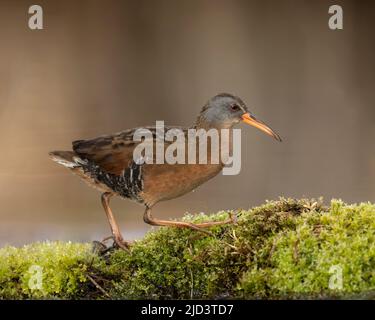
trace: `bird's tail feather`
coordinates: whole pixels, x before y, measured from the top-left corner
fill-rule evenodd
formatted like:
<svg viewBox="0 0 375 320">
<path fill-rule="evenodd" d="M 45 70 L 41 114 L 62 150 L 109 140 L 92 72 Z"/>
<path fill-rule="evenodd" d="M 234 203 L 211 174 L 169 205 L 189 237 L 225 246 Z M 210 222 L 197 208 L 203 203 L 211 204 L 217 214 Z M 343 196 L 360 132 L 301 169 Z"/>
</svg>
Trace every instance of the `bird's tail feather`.
<svg viewBox="0 0 375 320">
<path fill-rule="evenodd" d="M 85 160 L 82 160 L 75 152 L 71 151 L 53 151 L 49 153 L 50 158 L 54 161 L 66 167 L 71 169 L 75 168 L 80 167 L 85 163 Z"/>
</svg>

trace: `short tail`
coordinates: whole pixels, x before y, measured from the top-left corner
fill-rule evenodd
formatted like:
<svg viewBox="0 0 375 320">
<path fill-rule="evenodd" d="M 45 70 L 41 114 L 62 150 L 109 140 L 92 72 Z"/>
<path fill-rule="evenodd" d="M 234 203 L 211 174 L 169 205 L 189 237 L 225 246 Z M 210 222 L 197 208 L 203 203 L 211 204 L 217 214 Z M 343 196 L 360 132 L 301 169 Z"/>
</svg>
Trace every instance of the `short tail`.
<svg viewBox="0 0 375 320">
<path fill-rule="evenodd" d="M 66 167 L 71 169 L 79 167 L 86 163 L 84 159 L 83 161 L 75 152 L 71 151 L 53 151 L 49 153 L 50 158 L 54 161 Z"/>
</svg>

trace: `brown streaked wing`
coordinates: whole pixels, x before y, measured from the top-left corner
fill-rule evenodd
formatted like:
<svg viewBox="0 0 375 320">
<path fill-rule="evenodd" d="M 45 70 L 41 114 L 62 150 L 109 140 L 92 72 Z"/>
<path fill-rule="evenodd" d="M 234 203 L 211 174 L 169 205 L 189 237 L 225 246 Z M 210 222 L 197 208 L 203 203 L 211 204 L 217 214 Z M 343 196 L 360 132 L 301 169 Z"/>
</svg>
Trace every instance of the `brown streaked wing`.
<svg viewBox="0 0 375 320">
<path fill-rule="evenodd" d="M 73 141 L 73 149 L 80 157 L 92 161 L 101 167 L 101 169 L 109 173 L 120 175 L 133 161 L 133 152 L 135 148 L 140 142 L 133 140 L 133 136 L 136 130 L 141 128 L 133 128 L 135 129 L 130 129 L 111 135 L 104 135 L 93 139 Z M 156 140 L 156 131 L 155 127 L 145 127 L 144 129 L 150 130 L 153 135 L 153 142 Z M 177 127 L 165 127 L 165 131 L 166 131 L 172 128 L 176 128 L 186 130 L 185 128 Z M 155 159 L 155 147 L 154 149 L 154 161 Z M 169 144 L 172 142 L 165 142 L 165 144 Z"/>
</svg>

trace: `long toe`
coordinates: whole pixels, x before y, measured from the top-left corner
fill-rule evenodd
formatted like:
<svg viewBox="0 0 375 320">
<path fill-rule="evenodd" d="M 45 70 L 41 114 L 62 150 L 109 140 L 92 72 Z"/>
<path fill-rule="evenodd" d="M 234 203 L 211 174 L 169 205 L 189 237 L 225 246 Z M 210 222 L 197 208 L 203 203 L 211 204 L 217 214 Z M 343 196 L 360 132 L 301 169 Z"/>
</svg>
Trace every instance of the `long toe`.
<svg viewBox="0 0 375 320">
<path fill-rule="evenodd" d="M 104 238 L 103 238 L 101 242 L 102 244 L 103 242 L 103 244 L 109 240 L 112 240 L 110 239 L 114 240 L 114 236 L 108 236 Z"/>
<path fill-rule="evenodd" d="M 126 241 L 122 239 L 116 238 L 114 240 L 114 244 L 113 244 L 114 246 L 119 248 L 125 251 L 129 251 L 130 247 L 131 247 L 131 243 L 130 241 Z"/>
<path fill-rule="evenodd" d="M 92 244 L 92 252 L 98 254 L 98 255 L 102 255 L 106 253 L 108 251 L 108 247 L 102 242 L 98 241 L 93 241 Z"/>
<path fill-rule="evenodd" d="M 211 236 L 213 235 L 212 232 L 209 231 L 203 228 L 198 225 L 191 223 L 190 222 L 188 227 L 192 229 L 206 234 Z"/>
</svg>

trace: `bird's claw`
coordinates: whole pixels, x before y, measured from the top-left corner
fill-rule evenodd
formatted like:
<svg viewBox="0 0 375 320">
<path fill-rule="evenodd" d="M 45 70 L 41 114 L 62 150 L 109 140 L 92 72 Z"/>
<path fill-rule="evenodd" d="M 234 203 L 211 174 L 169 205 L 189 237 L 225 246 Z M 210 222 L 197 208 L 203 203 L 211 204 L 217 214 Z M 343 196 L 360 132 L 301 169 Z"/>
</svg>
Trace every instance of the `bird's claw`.
<svg viewBox="0 0 375 320">
<path fill-rule="evenodd" d="M 123 240 L 124 239 L 114 238 L 113 247 L 117 248 L 116 247 L 121 249 L 125 251 L 129 251 L 129 250 L 131 246 L 131 242 Z"/>
<path fill-rule="evenodd" d="M 95 252 L 101 255 L 103 255 L 110 251 L 114 249 L 121 249 L 125 251 L 129 251 L 131 244 L 131 242 L 123 240 L 122 238 L 118 238 L 114 236 L 109 236 L 100 241 L 93 241 L 93 252 Z M 113 240 L 113 244 L 110 246 L 108 246 L 104 243 L 111 239 Z"/>
</svg>

